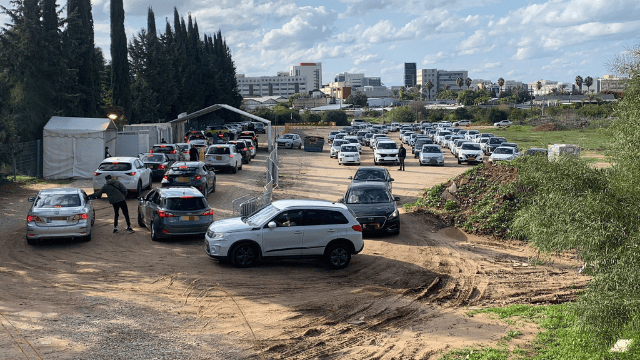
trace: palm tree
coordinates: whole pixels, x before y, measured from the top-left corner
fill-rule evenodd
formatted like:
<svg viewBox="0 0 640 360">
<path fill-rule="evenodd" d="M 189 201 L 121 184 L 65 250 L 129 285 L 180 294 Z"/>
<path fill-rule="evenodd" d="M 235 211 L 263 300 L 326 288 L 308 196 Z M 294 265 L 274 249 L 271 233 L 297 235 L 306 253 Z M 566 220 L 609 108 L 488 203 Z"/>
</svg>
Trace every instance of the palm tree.
<svg viewBox="0 0 640 360">
<path fill-rule="evenodd" d="M 583 78 L 582 77 L 578 75 L 575 79 L 575 84 L 576 84 L 578 88 L 578 92 L 581 93 L 582 91 Z"/>
<path fill-rule="evenodd" d="M 504 78 L 500 77 L 497 82 L 500 88 L 500 92 L 502 92 L 502 87 L 503 87 L 505 82 Z"/>
<path fill-rule="evenodd" d="M 457 77 L 456 81 L 456 85 L 460 88 L 458 89 L 462 89 L 462 85 L 464 84 L 464 81 L 462 77 Z"/>
<path fill-rule="evenodd" d="M 589 93 L 590 91 L 590 86 L 593 85 L 593 78 L 589 76 L 587 76 L 584 80 L 584 84 L 587 86 L 588 90 Z"/>
<path fill-rule="evenodd" d="M 422 87 L 419 83 L 418 85 L 417 83 L 416 88 L 418 92 L 420 97 L 420 101 L 422 101 Z"/>
<path fill-rule="evenodd" d="M 429 79 L 425 85 L 425 87 L 427 90 L 429 94 L 429 101 L 430 99 L 431 90 L 434 86 L 433 84 Z"/>
<path fill-rule="evenodd" d="M 539 92 L 541 90 L 542 86 L 542 85 L 541 81 L 537 81 L 536 84 L 536 88 Z"/>
<path fill-rule="evenodd" d="M 472 83 L 472 79 L 467 77 L 465 80 L 465 86 L 466 84 L 468 91 Z"/>
</svg>

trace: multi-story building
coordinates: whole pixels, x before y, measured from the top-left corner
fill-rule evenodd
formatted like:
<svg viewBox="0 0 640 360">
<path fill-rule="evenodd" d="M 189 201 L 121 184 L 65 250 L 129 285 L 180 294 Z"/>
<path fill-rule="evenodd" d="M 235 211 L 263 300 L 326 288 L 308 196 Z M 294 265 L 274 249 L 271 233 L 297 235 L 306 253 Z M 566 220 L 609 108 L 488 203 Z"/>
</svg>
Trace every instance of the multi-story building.
<svg viewBox="0 0 640 360">
<path fill-rule="evenodd" d="M 306 76 L 291 76 L 287 73 L 279 72 L 277 76 L 246 77 L 244 74 L 237 74 L 236 79 L 240 93 L 244 97 L 282 96 L 287 98 L 296 93 L 305 93 L 311 90 L 308 86 L 308 81 Z"/>
<path fill-rule="evenodd" d="M 446 88 L 451 90 L 458 91 L 465 89 L 466 85 L 459 87 L 456 82 L 458 77 L 462 78 L 464 84 L 468 76 L 468 72 L 466 70 L 454 71 L 449 71 L 434 69 L 422 69 L 417 71 L 417 80 L 416 84 L 421 86 L 423 93 L 427 95 L 431 99 L 435 98 L 437 92 Z M 433 85 L 433 88 L 429 91 L 426 87 L 426 83 L 430 81 Z"/>
<path fill-rule="evenodd" d="M 626 81 L 629 79 L 625 77 L 616 77 L 612 75 L 606 75 L 602 78 L 598 78 L 597 81 L 596 92 L 600 93 L 601 92 L 605 91 L 624 92 L 626 88 Z"/>
<path fill-rule="evenodd" d="M 404 85 L 407 89 L 408 88 L 414 87 L 417 83 L 417 78 L 416 80 L 417 74 L 416 70 L 417 68 L 416 63 L 404 63 Z"/>
<path fill-rule="evenodd" d="M 321 63 L 300 63 L 299 66 L 294 65 L 290 67 L 289 75 L 293 77 L 306 77 L 309 90 L 321 89 L 322 85 L 322 67 Z"/>
</svg>

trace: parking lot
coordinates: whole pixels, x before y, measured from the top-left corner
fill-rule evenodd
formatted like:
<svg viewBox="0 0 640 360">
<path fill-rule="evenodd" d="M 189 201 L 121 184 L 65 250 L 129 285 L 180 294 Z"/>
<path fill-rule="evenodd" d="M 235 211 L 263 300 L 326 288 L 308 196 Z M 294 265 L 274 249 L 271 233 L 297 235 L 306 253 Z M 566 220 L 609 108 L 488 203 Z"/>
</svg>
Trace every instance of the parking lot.
<svg viewBox="0 0 640 360">
<path fill-rule="evenodd" d="M 518 303 L 552 303 L 572 298 L 588 280 L 574 269 L 571 254 L 558 254 L 542 262 L 531 262 L 534 252 L 525 244 L 468 235 L 454 228 L 443 228 L 438 220 L 426 214 L 400 212 L 402 228 L 399 236 L 365 236 L 365 246 L 346 269 L 334 271 L 318 260 L 267 261 L 246 270 L 213 261 L 205 254 L 201 238 L 182 238 L 152 243 L 149 231 L 136 226 L 137 200 L 127 200 L 135 233 L 112 233 L 113 210 L 105 198 L 93 201 L 98 213 L 92 242 L 55 241 L 36 246 L 26 245 L 24 217 L 28 208 L 27 198 L 46 185 L 35 185 L 30 190 L 2 194 L 4 217 L 0 221 L 0 317 L 3 327 L 0 339 L 0 358 L 91 359 L 305 359 L 332 358 L 355 359 L 435 359 L 444 351 L 459 347 L 495 343 L 513 329 L 511 325 L 481 316 L 467 317 L 468 307 L 497 306 Z M 322 153 L 293 149 L 279 149 L 280 187 L 274 191 L 273 199 L 306 198 L 335 201 L 343 195 L 357 166 L 341 166 L 329 156 L 327 143 Z M 261 152 L 237 174 L 217 173 L 217 191 L 207 196 L 216 220 L 232 217 L 232 200 L 247 194 L 260 195 L 265 181 L 266 141 L 261 134 Z M 470 169 L 469 164 L 458 165 L 454 157 L 445 150 L 445 167 L 420 166 L 408 148 L 405 172 L 387 166 L 394 180 L 392 193 L 401 198 L 400 204 L 415 202 L 424 190 Z M 327 136 L 331 128 L 293 130 L 300 135 Z M 373 166 L 372 150 L 363 148 L 362 166 Z M 524 327 L 516 342 L 532 339 L 535 329 Z M 81 187 L 91 194 L 91 180 L 68 184 Z M 390 135 L 397 142 L 397 132 Z"/>
</svg>

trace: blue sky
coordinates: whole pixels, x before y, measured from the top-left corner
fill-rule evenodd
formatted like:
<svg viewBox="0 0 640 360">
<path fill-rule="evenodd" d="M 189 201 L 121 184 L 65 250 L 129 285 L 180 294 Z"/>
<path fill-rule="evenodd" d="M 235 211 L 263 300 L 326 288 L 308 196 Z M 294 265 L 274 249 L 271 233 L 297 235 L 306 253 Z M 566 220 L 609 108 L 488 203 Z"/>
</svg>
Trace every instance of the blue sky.
<svg viewBox="0 0 640 360">
<path fill-rule="evenodd" d="M 129 40 L 145 26 L 147 8 L 152 5 L 160 31 L 164 31 L 166 16 L 171 20 L 174 5 L 185 19 L 189 12 L 197 22 L 201 33 L 212 34 L 220 28 L 232 52 L 238 73 L 250 76 L 273 75 L 301 62 L 322 62 L 324 83 L 332 81 L 336 74 L 344 71 L 380 77 L 386 86 L 403 85 L 403 62 L 416 62 L 419 69 L 467 70 L 471 78 L 497 81 L 499 77 L 531 83 L 541 79 L 573 82 L 577 75 L 599 77 L 610 73 L 607 63 L 633 45 L 640 43 L 640 0 L 556 0 L 538 1 L 516 0 L 329 0 L 303 1 L 286 0 L 268 1 L 246 0 L 124 0 L 126 18 L 125 23 Z M 96 43 L 109 57 L 109 0 L 92 0 Z M 0 14 L 0 22 L 4 24 L 9 18 Z M 9 7 L 9 0 L 0 0 L 0 4 Z M 67 1 L 59 0 L 61 7 Z"/>
</svg>

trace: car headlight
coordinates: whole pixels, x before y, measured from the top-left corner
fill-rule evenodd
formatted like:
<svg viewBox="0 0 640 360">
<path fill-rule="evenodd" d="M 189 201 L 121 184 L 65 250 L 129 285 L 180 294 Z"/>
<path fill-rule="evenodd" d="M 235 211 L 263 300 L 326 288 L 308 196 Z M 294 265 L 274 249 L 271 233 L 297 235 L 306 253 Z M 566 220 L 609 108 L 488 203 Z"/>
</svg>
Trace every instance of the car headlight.
<svg viewBox="0 0 640 360">
<path fill-rule="evenodd" d="M 394 219 L 394 218 L 398 217 L 399 213 L 397 209 L 395 209 L 393 213 L 388 216 L 388 220 Z"/>
<path fill-rule="evenodd" d="M 214 239 L 220 239 L 224 237 L 224 233 L 217 233 L 212 230 L 208 230 L 206 234 L 209 238 Z"/>
</svg>

